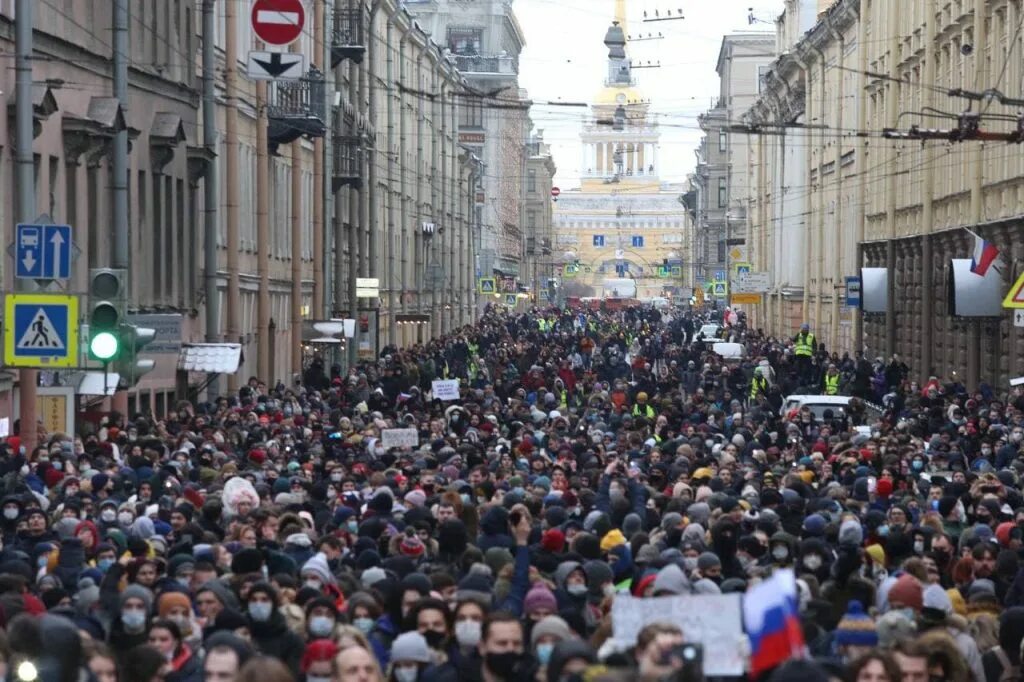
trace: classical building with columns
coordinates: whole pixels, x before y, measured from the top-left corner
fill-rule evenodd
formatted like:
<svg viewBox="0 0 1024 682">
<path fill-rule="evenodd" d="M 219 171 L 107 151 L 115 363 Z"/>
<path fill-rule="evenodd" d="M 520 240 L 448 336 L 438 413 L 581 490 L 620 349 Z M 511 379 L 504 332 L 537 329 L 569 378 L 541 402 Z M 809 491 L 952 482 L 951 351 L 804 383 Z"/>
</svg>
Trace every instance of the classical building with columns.
<svg viewBox="0 0 1024 682">
<path fill-rule="evenodd" d="M 616 0 L 614 20 L 603 41 L 608 49 L 607 74 L 591 105 L 592 118 L 584 125 L 580 135 L 582 151 L 579 188 L 561 194 L 555 208 L 555 255 L 578 262 L 579 268 L 564 274 L 591 290 L 591 295 L 600 296 L 604 279 L 634 279 L 638 296 L 645 298 L 679 294 L 682 281 L 683 233 L 689 218 L 679 198 L 683 190 L 661 183 L 659 176 L 660 134 L 655 117 L 650 112 L 650 102 L 637 83 L 626 49 L 627 17 L 625 0 Z"/>
</svg>

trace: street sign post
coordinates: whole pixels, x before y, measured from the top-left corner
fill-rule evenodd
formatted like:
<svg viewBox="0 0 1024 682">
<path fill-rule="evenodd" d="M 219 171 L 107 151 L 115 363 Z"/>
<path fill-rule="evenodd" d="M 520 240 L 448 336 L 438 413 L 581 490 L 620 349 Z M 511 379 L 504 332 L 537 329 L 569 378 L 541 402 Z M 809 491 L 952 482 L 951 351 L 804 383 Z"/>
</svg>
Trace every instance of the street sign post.
<svg viewBox="0 0 1024 682">
<path fill-rule="evenodd" d="M 69 279 L 71 272 L 72 250 L 71 228 L 67 225 L 33 224 L 18 224 L 16 228 L 15 251 L 15 277 L 21 279 Z"/>
<path fill-rule="evenodd" d="M 766 272 L 749 271 L 744 274 L 739 274 L 733 281 L 733 291 L 736 293 L 755 293 L 759 294 L 768 292 L 770 288 L 770 274 Z"/>
<path fill-rule="evenodd" d="M 853 308 L 859 308 L 861 303 L 861 281 L 860 277 L 854 276 L 848 276 L 845 278 L 846 290 L 846 306 Z"/>
<path fill-rule="evenodd" d="M 285 46 L 295 41 L 301 34 L 304 26 L 305 12 L 301 0 L 253 0 L 251 14 L 251 24 L 254 32 L 258 38 L 268 45 Z"/>
<path fill-rule="evenodd" d="M 48 369 L 74 367 L 78 366 L 78 297 L 71 295 L 47 294 L 9 294 L 5 301 L 4 364 L 9 367 L 44 368 Z"/>
<path fill-rule="evenodd" d="M 480 277 L 478 280 L 478 293 L 486 295 L 493 295 L 496 291 L 496 285 L 495 278 L 491 277 Z"/>
<path fill-rule="evenodd" d="M 248 55 L 247 74 L 250 80 L 299 80 L 306 71 L 306 55 L 294 53 L 288 53 L 261 51 L 250 51 Z"/>
</svg>

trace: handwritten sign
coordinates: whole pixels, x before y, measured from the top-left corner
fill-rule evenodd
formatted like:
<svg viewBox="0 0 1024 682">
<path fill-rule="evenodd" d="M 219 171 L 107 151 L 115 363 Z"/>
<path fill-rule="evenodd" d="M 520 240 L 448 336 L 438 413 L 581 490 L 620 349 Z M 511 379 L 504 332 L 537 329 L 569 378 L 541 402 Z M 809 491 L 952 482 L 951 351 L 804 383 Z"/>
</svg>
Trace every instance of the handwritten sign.
<svg viewBox="0 0 1024 682">
<path fill-rule="evenodd" d="M 432 380 L 432 394 L 434 399 L 439 399 L 443 401 L 456 400 L 460 399 L 459 390 L 459 384 L 458 380 Z"/>
<path fill-rule="evenodd" d="M 705 676 L 742 676 L 749 644 L 742 628 L 741 603 L 739 594 L 635 598 L 626 594 L 620 594 L 615 597 L 612 608 L 613 639 L 622 646 L 634 646 L 640 629 L 652 623 L 669 623 L 680 627 L 687 642 L 700 642 L 703 647 L 703 669 Z"/>
<path fill-rule="evenodd" d="M 418 430 L 414 428 L 395 428 L 381 430 L 381 438 L 382 446 L 387 450 L 406 447 L 413 448 L 417 447 L 419 443 L 419 437 Z"/>
</svg>

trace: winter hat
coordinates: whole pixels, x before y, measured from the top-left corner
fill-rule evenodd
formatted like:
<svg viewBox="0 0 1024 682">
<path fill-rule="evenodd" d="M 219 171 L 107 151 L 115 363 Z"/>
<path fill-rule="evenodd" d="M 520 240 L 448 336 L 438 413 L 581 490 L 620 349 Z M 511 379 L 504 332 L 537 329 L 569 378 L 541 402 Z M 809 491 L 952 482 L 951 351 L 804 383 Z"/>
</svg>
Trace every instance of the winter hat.
<svg viewBox="0 0 1024 682">
<path fill-rule="evenodd" d="M 125 587 L 125 589 L 120 593 L 119 602 L 121 609 L 129 598 L 136 598 L 140 599 L 144 602 L 146 612 L 149 613 L 152 609 L 154 598 L 152 591 L 144 586 L 133 583 Z"/>
<path fill-rule="evenodd" d="M 841 523 L 838 538 L 840 545 L 853 545 L 860 546 L 863 542 L 863 530 L 859 522 L 853 519 L 847 519 Z"/>
<path fill-rule="evenodd" d="M 378 566 L 371 567 L 363 571 L 360 577 L 360 580 L 365 588 L 369 588 L 381 581 L 387 579 L 387 572 L 382 568 Z"/>
<path fill-rule="evenodd" d="M 878 620 L 876 626 L 879 647 L 886 649 L 891 648 L 900 642 L 912 639 L 916 634 L 916 624 L 901 611 L 891 611 L 882 615 Z"/>
<path fill-rule="evenodd" d="M 827 524 L 825 518 L 819 514 L 815 513 L 810 515 L 804 520 L 803 527 L 803 532 L 805 537 L 820 537 L 824 534 L 825 528 Z"/>
<path fill-rule="evenodd" d="M 314 576 L 321 581 L 322 584 L 335 584 L 336 580 L 328 565 L 326 557 L 323 553 L 317 553 L 304 563 L 300 572 L 302 576 L 310 575 Z"/>
<path fill-rule="evenodd" d="M 721 567 L 721 562 L 718 556 L 711 552 L 705 552 L 700 554 L 697 560 L 697 568 L 702 571 L 710 569 L 717 566 Z"/>
<path fill-rule="evenodd" d="M 987 603 L 998 603 L 994 582 L 988 579 L 981 578 L 973 581 L 970 586 L 968 592 L 968 603 L 972 604 Z"/>
<path fill-rule="evenodd" d="M 642 521 L 639 515 L 631 513 L 625 516 L 622 525 L 622 532 L 625 537 L 630 538 L 642 529 Z"/>
<path fill-rule="evenodd" d="M 157 604 L 158 614 L 161 618 L 166 617 L 170 614 L 171 609 L 177 607 L 181 607 L 185 608 L 187 612 L 191 612 L 192 606 L 191 602 L 187 595 L 180 592 L 164 592 L 158 599 Z"/>
<path fill-rule="evenodd" d="M 835 632 L 835 641 L 838 646 L 852 646 L 873 647 L 878 645 L 879 637 L 875 622 L 870 616 L 866 614 L 860 601 L 854 599 L 848 603 L 847 611 L 841 619 Z"/>
<path fill-rule="evenodd" d="M 948 517 L 952 512 L 956 506 L 958 499 L 954 496 L 943 496 L 938 502 L 938 510 L 940 515 L 944 518 Z"/>
<path fill-rule="evenodd" d="M 658 548 L 654 545 L 650 544 L 645 544 L 638 551 L 634 561 L 639 564 L 650 564 L 658 560 L 659 556 Z"/>
<path fill-rule="evenodd" d="M 899 606 L 913 609 L 919 612 L 923 607 L 923 591 L 921 583 L 915 578 L 909 574 L 902 574 L 888 592 L 888 601 L 891 609 Z"/>
<path fill-rule="evenodd" d="M 565 534 L 557 528 L 551 528 L 543 533 L 541 541 L 541 546 L 549 552 L 556 553 L 560 553 L 564 551 L 565 545 Z"/>
<path fill-rule="evenodd" d="M 600 543 L 600 547 L 603 552 L 608 552 L 615 547 L 626 543 L 627 541 L 625 537 L 621 531 L 617 529 L 613 529 L 606 534 L 602 539 Z"/>
<path fill-rule="evenodd" d="M 425 546 L 416 534 L 404 536 L 399 546 L 399 550 L 402 555 L 410 557 L 418 557 L 422 556 L 425 550 Z"/>
<path fill-rule="evenodd" d="M 882 478 L 876 482 L 876 494 L 881 498 L 885 499 L 892 495 L 893 489 L 892 479 Z"/>
<path fill-rule="evenodd" d="M 879 566 L 883 567 L 887 565 L 887 559 L 886 554 L 882 546 L 878 544 L 873 544 L 866 548 L 865 552 L 872 561 Z"/>
<path fill-rule="evenodd" d="M 549 615 L 536 622 L 531 631 L 531 645 L 535 647 L 540 637 L 549 636 L 556 637 L 559 641 L 563 641 L 573 639 L 574 635 L 567 622 L 559 616 L 553 615 Z"/>
<path fill-rule="evenodd" d="M 399 635 L 392 643 L 390 658 L 392 662 L 404 662 L 409 661 L 426 664 L 431 662 L 431 657 L 426 640 L 419 632 L 407 632 Z"/>
<path fill-rule="evenodd" d="M 663 594 L 682 595 L 690 593 L 690 583 L 683 571 L 677 564 L 669 564 L 660 570 L 657 577 L 654 582 L 653 591 L 655 595 Z"/>
<path fill-rule="evenodd" d="M 718 595 L 722 593 L 720 587 L 712 581 L 708 579 L 700 579 L 694 583 L 693 588 L 694 594 L 699 595 Z"/>
<path fill-rule="evenodd" d="M 233 556 L 231 563 L 231 573 L 238 575 L 256 573 L 260 573 L 263 562 L 263 556 L 261 552 L 254 548 L 245 548 Z"/>
<path fill-rule="evenodd" d="M 542 583 L 537 583 L 530 589 L 525 598 L 523 612 L 528 615 L 534 611 L 540 609 L 544 609 L 553 613 L 558 613 L 558 606 L 557 601 L 554 595 L 548 587 Z"/>
<path fill-rule="evenodd" d="M 426 501 L 426 494 L 421 490 L 416 489 L 409 492 L 405 495 L 404 500 L 410 505 L 417 507 L 423 507 Z"/>
</svg>

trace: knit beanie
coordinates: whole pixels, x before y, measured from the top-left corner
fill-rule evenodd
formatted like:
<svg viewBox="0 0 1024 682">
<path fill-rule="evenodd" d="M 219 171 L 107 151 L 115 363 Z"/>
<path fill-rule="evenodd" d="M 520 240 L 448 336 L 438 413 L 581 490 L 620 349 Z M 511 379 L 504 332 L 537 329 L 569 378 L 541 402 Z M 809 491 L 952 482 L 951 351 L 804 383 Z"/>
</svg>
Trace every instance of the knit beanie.
<svg viewBox="0 0 1024 682">
<path fill-rule="evenodd" d="M 417 535 L 406 535 L 402 540 L 399 546 L 399 550 L 402 555 L 412 557 L 419 557 L 424 553 L 425 547 Z"/>
<path fill-rule="evenodd" d="M 721 566 L 721 562 L 719 558 L 715 553 L 709 552 L 704 552 L 698 556 L 697 563 L 698 569 L 702 571 L 710 569 L 716 566 Z"/>
<path fill-rule="evenodd" d="M 126 601 L 131 598 L 138 598 L 144 602 L 147 614 L 151 611 L 154 599 L 152 591 L 144 586 L 132 583 L 128 585 L 120 594 L 119 603 L 122 608 Z"/>
<path fill-rule="evenodd" d="M 853 519 L 846 519 L 840 526 L 838 537 L 839 545 L 855 545 L 860 546 L 863 542 L 863 531 L 860 523 Z"/>
<path fill-rule="evenodd" d="M 573 638 L 573 634 L 567 622 L 559 616 L 553 615 L 549 615 L 538 621 L 531 630 L 531 645 L 535 646 L 540 637 L 551 636 L 556 638 L 560 641 L 568 640 Z"/>
<path fill-rule="evenodd" d="M 548 587 L 542 583 L 537 583 L 530 589 L 525 598 L 523 612 L 528 615 L 534 611 L 540 609 L 544 609 L 553 613 L 557 613 L 558 609 L 557 601 L 554 595 Z"/>
<path fill-rule="evenodd" d="M 613 529 L 604 536 L 601 541 L 600 547 L 603 552 L 608 552 L 615 547 L 626 543 L 627 541 L 622 532 L 617 529 Z"/>
<path fill-rule="evenodd" d="M 898 643 L 913 638 L 916 633 L 916 624 L 903 613 L 898 611 L 891 611 L 882 615 L 877 622 L 877 629 L 878 643 L 881 648 L 886 649 L 893 647 Z"/>
<path fill-rule="evenodd" d="M 162 618 L 167 617 L 173 608 L 178 607 L 184 608 L 187 612 L 191 612 L 192 606 L 191 602 L 187 595 L 180 592 L 165 592 L 159 598 L 157 603 L 158 609 L 158 615 Z"/>
<path fill-rule="evenodd" d="M 923 607 L 923 589 L 921 583 L 915 578 L 909 574 L 902 574 L 897 580 L 888 593 L 888 601 L 891 608 L 903 607 L 907 608 L 911 608 L 919 612 Z"/>
<path fill-rule="evenodd" d="M 552 528 L 543 533 L 541 541 L 541 546 L 549 552 L 556 553 L 560 553 L 564 551 L 565 543 L 565 534 L 560 530 L 556 528 Z"/>
<path fill-rule="evenodd" d="M 839 646 L 853 646 L 872 647 L 877 646 L 879 640 L 878 633 L 874 620 L 864 612 L 861 602 L 853 600 L 848 603 L 847 611 L 838 624 L 835 634 L 835 643 Z"/>
<path fill-rule="evenodd" d="M 399 635 L 392 643 L 390 657 L 393 662 L 403 662 L 410 661 L 420 663 L 431 663 L 431 657 L 427 643 L 423 635 L 417 632 L 407 632 Z"/>
</svg>

